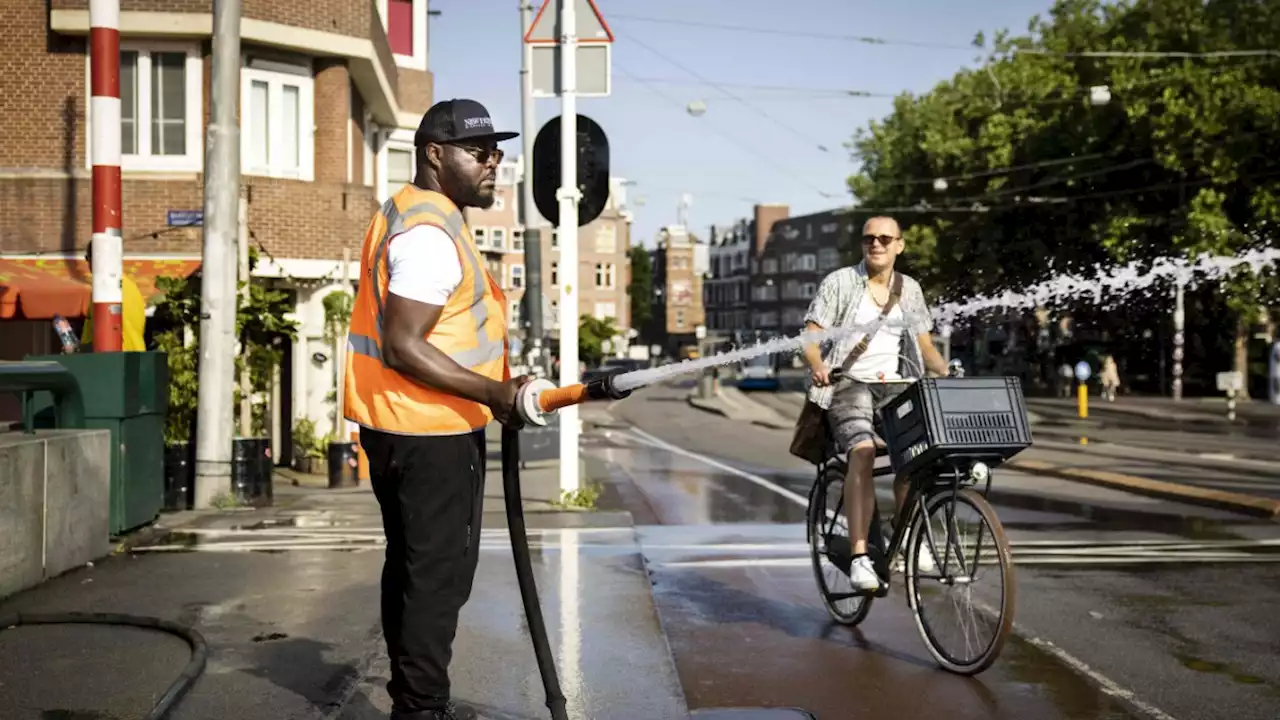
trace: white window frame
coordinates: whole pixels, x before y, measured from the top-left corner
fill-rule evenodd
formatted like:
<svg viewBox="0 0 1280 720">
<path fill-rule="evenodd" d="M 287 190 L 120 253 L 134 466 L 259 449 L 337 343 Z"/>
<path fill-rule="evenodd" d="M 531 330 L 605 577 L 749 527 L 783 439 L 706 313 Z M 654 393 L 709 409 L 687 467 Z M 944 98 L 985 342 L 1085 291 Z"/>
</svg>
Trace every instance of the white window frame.
<svg viewBox="0 0 1280 720">
<path fill-rule="evenodd" d="M 520 263 L 508 265 L 509 277 L 509 285 L 510 289 L 521 289 L 525 288 L 525 282 L 524 265 Z M 518 277 L 520 284 L 516 283 Z"/>
<path fill-rule="evenodd" d="M 428 70 L 428 0 L 413 0 L 413 45 L 414 51 L 412 55 L 404 55 L 397 53 L 392 53 L 397 66 L 422 71 Z M 388 5 L 387 0 L 376 0 L 384 33 L 388 31 Z"/>
<path fill-rule="evenodd" d="M 616 268 L 614 263 L 602 263 L 596 263 L 595 272 L 595 287 L 599 289 L 614 289 L 616 286 Z"/>
<path fill-rule="evenodd" d="M 370 110 L 365 109 L 363 118 L 362 127 L 364 137 L 363 152 L 363 170 L 362 177 L 364 186 L 373 187 L 375 182 L 376 148 L 376 138 L 381 129 L 374 121 Z"/>
<path fill-rule="evenodd" d="M 611 302 L 599 301 L 594 304 L 594 315 L 599 319 L 604 320 L 608 318 L 612 318 L 618 321 L 617 306 L 617 302 Z M 607 308 L 612 312 L 602 312 L 602 308 Z"/>
<path fill-rule="evenodd" d="M 242 175 L 284 178 L 310 182 L 314 180 L 315 137 L 314 102 L 314 79 L 310 67 L 298 66 L 299 74 L 246 67 L 241 67 L 241 157 Z M 267 82 L 269 118 L 278 118 L 281 114 L 282 85 L 295 85 L 299 91 L 299 166 L 297 172 L 289 172 L 273 166 L 270 159 L 267 168 L 255 168 L 250 163 L 249 151 L 250 137 L 245 128 L 247 122 L 251 88 L 254 81 Z M 278 125 L 269 123 L 269 155 L 274 154 L 280 146 L 277 130 Z"/>
<path fill-rule="evenodd" d="M 151 73 L 150 52 L 180 52 L 185 54 L 186 113 L 186 153 L 182 155 L 121 154 L 121 172 L 202 172 L 204 160 L 204 104 L 203 61 L 199 43 L 134 40 L 121 38 L 120 51 L 139 52 L 137 99 L 139 128 L 145 128 L 145 132 L 139 131 L 138 150 L 151 148 Z M 92 168 L 92 113 L 88 112 L 84 125 L 86 146 L 85 167 Z M 90 56 L 85 54 L 85 108 L 90 107 L 92 91 Z"/>
<path fill-rule="evenodd" d="M 507 250 L 507 235 L 506 228 L 499 226 L 489 228 L 489 236 L 493 249 L 500 250 Z"/>
<path fill-rule="evenodd" d="M 489 247 L 489 241 L 488 228 L 484 226 L 471 228 L 472 235 L 477 247 L 483 249 Z"/>
<path fill-rule="evenodd" d="M 411 142 L 388 140 L 379 150 L 379 169 L 377 186 L 379 202 L 384 202 L 400 189 L 401 185 L 393 187 L 388 187 L 389 175 L 389 156 L 392 151 L 408 152 L 410 156 L 410 177 L 406 184 L 412 182 L 413 168 L 416 159 L 414 155 L 414 148 Z"/>
<path fill-rule="evenodd" d="M 559 262 L 553 259 L 550 263 L 550 268 L 549 272 L 550 276 L 550 287 L 558 287 L 559 273 Z"/>
</svg>

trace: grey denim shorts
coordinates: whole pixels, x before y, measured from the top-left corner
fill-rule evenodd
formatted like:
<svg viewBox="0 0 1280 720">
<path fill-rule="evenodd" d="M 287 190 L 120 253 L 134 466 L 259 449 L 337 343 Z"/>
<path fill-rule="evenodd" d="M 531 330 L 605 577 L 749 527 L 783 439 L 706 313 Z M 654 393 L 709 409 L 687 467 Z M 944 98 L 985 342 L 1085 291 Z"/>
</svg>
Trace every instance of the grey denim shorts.
<svg viewBox="0 0 1280 720">
<path fill-rule="evenodd" d="M 833 437 L 840 455 L 845 455 L 860 442 L 875 440 L 877 436 L 874 427 L 874 415 L 909 386 L 903 383 L 871 384 L 855 381 L 846 381 L 837 386 L 827 415 Z"/>
</svg>

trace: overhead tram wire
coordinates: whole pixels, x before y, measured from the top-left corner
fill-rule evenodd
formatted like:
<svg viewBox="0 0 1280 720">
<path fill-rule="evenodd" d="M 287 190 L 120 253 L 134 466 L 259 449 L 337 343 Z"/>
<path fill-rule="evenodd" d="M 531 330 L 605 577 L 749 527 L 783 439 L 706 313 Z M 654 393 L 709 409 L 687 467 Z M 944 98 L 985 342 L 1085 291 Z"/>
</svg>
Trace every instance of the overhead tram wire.
<svg viewBox="0 0 1280 720">
<path fill-rule="evenodd" d="M 895 46 L 904 46 L 922 48 L 971 51 L 975 48 L 970 44 L 951 44 L 920 41 L 902 40 L 834 33 L 819 33 L 781 30 L 772 28 L 658 18 L 614 13 L 610 13 L 610 19 L 622 19 L 630 21 L 724 30 L 728 31 L 812 39 L 818 39 L 874 45 Z"/>
<path fill-rule="evenodd" d="M 625 38 L 641 47 L 710 87 L 715 88 L 728 97 L 742 104 L 798 138 L 806 144 L 815 148 L 824 153 L 830 153 L 830 149 L 820 143 L 813 143 L 812 136 L 782 121 L 755 105 L 728 90 L 725 86 L 715 83 L 691 68 L 631 35 L 626 35 Z"/>
<path fill-rule="evenodd" d="M 715 130 L 717 135 L 739 146 L 745 151 L 763 161 L 794 180 L 808 187 L 822 197 L 828 199 L 840 198 L 842 194 L 831 193 L 822 190 L 796 172 L 761 153 L 752 145 L 725 131 L 713 122 L 703 118 L 698 122 L 710 124 Z M 683 114 L 685 110 L 685 105 L 653 85 L 629 73 L 615 61 L 613 65 L 613 71 L 640 83 L 646 87 L 649 91 L 680 109 Z"/>
<path fill-rule="evenodd" d="M 776 36 L 849 42 L 871 45 L 912 47 L 942 50 L 971 51 L 975 49 L 975 45 L 893 39 L 845 34 L 796 31 L 722 23 L 649 17 L 626 14 L 610 13 L 611 18 L 642 22 Z M 1085 51 L 1056 51 L 1043 48 L 1014 48 L 1010 52 L 1072 58 L 1195 59 L 1214 59 L 1244 57 L 1280 57 L 1280 49 L 1253 49 L 1193 52 L 1189 51 L 1119 51 L 1107 50 Z"/>
</svg>

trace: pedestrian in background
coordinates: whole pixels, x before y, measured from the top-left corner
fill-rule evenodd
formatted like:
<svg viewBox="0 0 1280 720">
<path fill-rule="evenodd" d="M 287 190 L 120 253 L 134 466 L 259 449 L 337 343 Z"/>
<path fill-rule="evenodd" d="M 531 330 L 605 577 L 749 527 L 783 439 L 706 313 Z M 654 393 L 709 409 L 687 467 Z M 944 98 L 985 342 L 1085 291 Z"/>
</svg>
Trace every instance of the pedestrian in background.
<svg viewBox="0 0 1280 720">
<path fill-rule="evenodd" d="M 1112 355 L 1107 355 L 1104 359 L 1101 370 L 1100 377 L 1100 382 L 1102 386 L 1102 395 L 1109 402 L 1114 402 L 1120 383 L 1117 363 Z"/>
</svg>

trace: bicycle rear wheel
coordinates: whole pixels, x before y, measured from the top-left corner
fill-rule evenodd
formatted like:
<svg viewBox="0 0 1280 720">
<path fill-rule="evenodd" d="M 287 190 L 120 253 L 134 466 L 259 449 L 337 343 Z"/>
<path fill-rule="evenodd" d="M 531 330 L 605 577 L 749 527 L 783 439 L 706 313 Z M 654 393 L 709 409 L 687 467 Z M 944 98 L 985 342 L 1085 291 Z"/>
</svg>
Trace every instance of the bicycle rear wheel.
<svg viewBox="0 0 1280 720">
<path fill-rule="evenodd" d="M 848 574 L 835 562 L 838 557 L 847 564 L 851 546 L 846 519 L 843 512 L 844 480 L 843 467 L 837 463 L 826 465 L 810 491 L 806 516 L 807 537 L 814 574 L 824 606 L 836 623 L 849 626 L 858 625 L 866 616 L 874 599 L 870 596 L 856 593 Z M 836 551 L 831 547 L 834 539 Z"/>
<path fill-rule="evenodd" d="M 932 656 L 944 669 L 961 675 L 974 675 L 988 668 L 999 654 L 1012 628 L 1015 604 L 1015 582 L 1012 555 L 1004 530 L 993 509 L 982 496 L 968 487 L 953 494 L 952 488 L 941 488 L 931 493 L 913 522 L 907 546 L 906 593 L 919 630 Z M 935 567 L 932 572 L 921 572 L 919 558 L 922 548 L 933 553 Z"/>
</svg>

